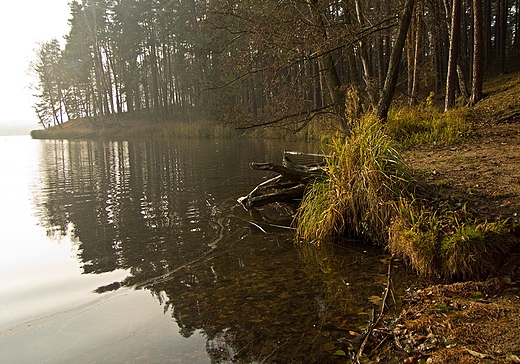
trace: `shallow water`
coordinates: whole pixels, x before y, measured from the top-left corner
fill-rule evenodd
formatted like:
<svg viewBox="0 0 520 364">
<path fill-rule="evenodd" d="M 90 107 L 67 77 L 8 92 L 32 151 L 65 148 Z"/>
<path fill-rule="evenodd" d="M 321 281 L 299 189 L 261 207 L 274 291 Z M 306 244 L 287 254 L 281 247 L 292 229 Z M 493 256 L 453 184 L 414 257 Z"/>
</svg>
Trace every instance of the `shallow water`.
<svg viewBox="0 0 520 364">
<path fill-rule="evenodd" d="M 292 230 L 276 228 L 263 223 L 252 225 L 251 218 L 236 202 L 236 198 L 245 194 L 265 178 L 265 173 L 248 169 L 249 161 L 281 161 L 283 148 L 316 153 L 317 146 L 248 140 L 196 140 L 96 142 L 92 141 L 39 141 L 24 137 L 1 137 L 0 142 L 0 200 L 4 203 L 1 211 L 0 274 L 0 363 L 91 363 L 144 362 L 148 363 L 261 362 L 346 362 L 337 352 L 354 347 L 385 287 L 388 256 L 360 242 L 345 242 L 333 248 L 335 254 L 294 247 Z M 415 280 L 396 263 L 394 281 L 396 295 Z"/>
</svg>

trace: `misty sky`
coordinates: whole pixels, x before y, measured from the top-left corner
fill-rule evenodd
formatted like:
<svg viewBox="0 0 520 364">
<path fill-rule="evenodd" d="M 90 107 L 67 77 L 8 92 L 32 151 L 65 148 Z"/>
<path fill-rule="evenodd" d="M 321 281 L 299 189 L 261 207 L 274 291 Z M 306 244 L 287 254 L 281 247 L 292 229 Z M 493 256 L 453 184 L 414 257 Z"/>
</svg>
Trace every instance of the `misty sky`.
<svg viewBox="0 0 520 364">
<path fill-rule="evenodd" d="M 36 124 L 38 120 L 32 109 L 33 100 L 31 96 L 34 92 L 29 89 L 29 84 L 34 80 L 28 75 L 29 63 L 34 57 L 34 51 L 37 47 L 38 42 L 48 41 L 54 37 L 63 42 L 63 37 L 68 31 L 68 20 L 70 16 L 69 5 L 70 0 L 1 0 L 0 5 L 0 38 L 2 53 L 0 60 L 0 124 Z"/>
</svg>

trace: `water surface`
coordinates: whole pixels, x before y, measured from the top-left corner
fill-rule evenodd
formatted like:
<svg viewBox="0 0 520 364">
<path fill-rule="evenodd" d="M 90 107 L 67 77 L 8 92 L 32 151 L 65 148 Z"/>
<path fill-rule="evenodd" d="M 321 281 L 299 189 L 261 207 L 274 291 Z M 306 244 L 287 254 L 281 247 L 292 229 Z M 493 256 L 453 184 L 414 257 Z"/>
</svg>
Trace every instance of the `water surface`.
<svg viewBox="0 0 520 364">
<path fill-rule="evenodd" d="M 300 250 L 293 245 L 293 231 L 255 222 L 236 202 L 236 198 L 245 194 L 266 177 L 264 173 L 248 169 L 251 161 L 281 161 L 283 148 L 316 153 L 317 146 L 249 140 L 186 139 L 165 141 L 39 141 L 24 137 L 3 137 L 0 141 L 0 188 L 2 237 L 0 244 L 0 363 L 104 363 L 133 362 L 160 363 L 345 362 L 337 353 L 354 348 L 385 286 L 388 256 L 359 242 L 350 242 L 336 248 L 333 256 L 310 249 Z M 412 278 L 404 274 L 395 278 L 407 283 Z"/>
</svg>

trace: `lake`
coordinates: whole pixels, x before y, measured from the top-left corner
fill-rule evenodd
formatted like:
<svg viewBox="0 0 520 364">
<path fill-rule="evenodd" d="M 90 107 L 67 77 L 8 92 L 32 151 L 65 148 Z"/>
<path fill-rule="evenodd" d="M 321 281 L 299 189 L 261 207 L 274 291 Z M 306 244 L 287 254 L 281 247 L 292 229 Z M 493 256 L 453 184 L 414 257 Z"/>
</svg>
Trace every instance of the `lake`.
<svg viewBox="0 0 520 364">
<path fill-rule="evenodd" d="M 0 273 L 0 363 L 9 363 L 345 363 L 349 350 L 355 348 L 385 288 L 389 256 L 360 241 L 345 241 L 328 249 L 300 248 L 294 244 L 293 231 L 254 220 L 235 200 L 266 178 L 266 173 L 249 169 L 249 162 L 281 161 L 284 149 L 311 152 L 319 152 L 319 146 L 276 141 L 219 139 L 201 139 L 113 141 L 93 141 L 33 140 L 27 136 L 0 137 L 0 194 L 1 208 Z M 396 261 L 393 278 L 396 300 L 415 279 Z"/>
</svg>

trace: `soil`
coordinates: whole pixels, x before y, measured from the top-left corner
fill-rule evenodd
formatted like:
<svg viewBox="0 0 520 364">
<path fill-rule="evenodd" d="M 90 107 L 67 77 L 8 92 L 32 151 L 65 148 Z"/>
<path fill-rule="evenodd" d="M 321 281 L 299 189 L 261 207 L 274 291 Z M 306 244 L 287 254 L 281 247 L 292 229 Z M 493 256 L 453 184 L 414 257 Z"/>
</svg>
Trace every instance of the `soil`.
<svg viewBox="0 0 520 364">
<path fill-rule="evenodd" d="M 413 288 L 409 290 L 403 309 L 373 331 L 370 342 L 359 362 L 415 363 L 520 363 L 520 247 L 506 259 L 495 277 L 483 282 L 468 282 Z M 418 148 L 406 153 L 405 158 L 420 180 L 424 180 L 434 198 L 459 207 L 481 220 L 509 219 L 512 227 L 511 233 L 520 241 L 519 221 L 520 204 L 520 79 L 517 74 L 491 91 L 501 95 L 507 103 L 493 108 L 491 97 L 472 109 L 474 126 L 470 137 L 462 144 L 454 146 L 434 146 Z"/>
<path fill-rule="evenodd" d="M 423 175 L 428 183 L 437 186 L 440 196 L 467 206 L 468 211 L 481 218 L 491 220 L 508 218 L 514 221 L 518 221 L 520 210 L 520 117 L 517 122 L 498 124 L 488 124 L 477 126 L 470 138 L 463 145 L 424 148 L 410 152 L 406 155 L 407 161 L 412 168 Z"/>
</svg>

